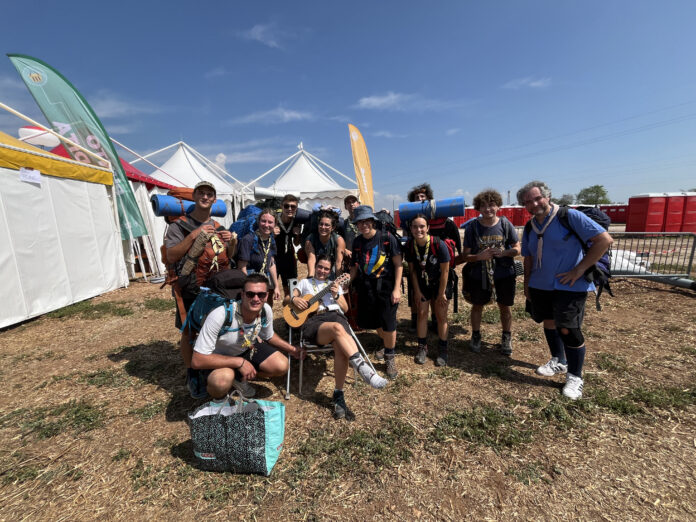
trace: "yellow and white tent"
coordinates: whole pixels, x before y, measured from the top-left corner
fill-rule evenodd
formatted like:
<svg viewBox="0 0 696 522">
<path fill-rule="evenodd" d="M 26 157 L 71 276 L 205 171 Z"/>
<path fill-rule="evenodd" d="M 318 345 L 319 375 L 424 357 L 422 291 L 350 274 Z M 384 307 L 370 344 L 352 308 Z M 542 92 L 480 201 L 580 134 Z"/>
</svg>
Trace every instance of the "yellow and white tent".
<svg viewBox="0 0 696 522">
<path fill-rule="evenodd" d="M 129 285 L 117 220 L 113 205 L 112 174 L 109 170 L 86 165 L 54 155 L 0 132 L 0 271 L 0 327 L 5 327 L 111 290 Z"/>
</svg>

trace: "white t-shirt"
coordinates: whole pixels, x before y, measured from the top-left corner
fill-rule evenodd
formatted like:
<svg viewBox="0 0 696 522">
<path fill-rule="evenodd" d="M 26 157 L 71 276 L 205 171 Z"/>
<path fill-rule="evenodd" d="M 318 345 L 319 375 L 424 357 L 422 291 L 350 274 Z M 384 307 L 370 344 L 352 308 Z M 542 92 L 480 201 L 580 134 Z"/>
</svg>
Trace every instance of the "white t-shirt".
<svg viewBox="0 0 696 522">
<path fill-rule="evenodd" d="M 220 306 L 209 313 L 202 327 L 194 347 L 195 351 L 205 355 L 213 353 L 230 356 L 238 356 L 248 349 L 243 347 L 244 337 L 239 322 L 237 313 L 233 318 L 231 326 L 232 330 L 218 337 L 225 320 L 225 306 Z M 273 335 L 273 316 L 271 307 L 266 303 L 264 304 L 265 320 L 257 336 L 263 340 L 269 340 Z M 251 332 L 255 325 L 246 323 L 242 325 L 243 332 Z M 235 304 L 235 311 L 238 304 Z"/>
<path fill-rule="evenodd" d="M 296 287 L 302 296 L 309 294 L 315 295 L 329 284 L 333 283 L 333 281 L 319 281 L 311 278 L 301 280 Z M 336 302 L 330 292 L 327 292 L 322 298 L 319 309 L 324 310 L 340 310 L 340 306 Z M 340 297 L 344 293 L 341 287 L 339 286 L 338 294 Z"/>
</svg>

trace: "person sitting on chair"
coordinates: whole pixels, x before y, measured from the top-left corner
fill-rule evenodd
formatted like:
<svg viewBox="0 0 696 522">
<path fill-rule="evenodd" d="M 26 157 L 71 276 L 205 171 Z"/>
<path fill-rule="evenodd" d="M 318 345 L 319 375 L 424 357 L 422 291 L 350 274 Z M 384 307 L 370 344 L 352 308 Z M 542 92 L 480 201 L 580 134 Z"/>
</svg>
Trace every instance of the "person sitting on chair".
<svg viewBox="0 0 696 522">
<path fill-rule="evenodd" d="M 387 380 L 377 374 L 361 355 L 354 339 L 350 333 L 350 328 L 343 312 L 348 308 L 340 285 L 335 282 L 331 283 L 328 280 L 332 265 L 328 256 L 321 254 L 317 258 L 314 277 L 301 280 L 295 290 L 290 301 L 298 310 L 306 310 L 310 304 L 302 296 L 317 293 L 331 284 L 331 292 L 324 295 L 317 312 L 309 317 L 303 326 L 303 337 L 312 344 L 321 345 L 333 345 L 335 357 L 334 361 L 335 389 L 333 394 L 334 416 L 337 419 L 347 418 L 351 420 L 355 417 L 346 405 L 343 390 L 348 364 L 352 366 L 369 385 L 380 390 L 386 385 Z"/>
</svg>

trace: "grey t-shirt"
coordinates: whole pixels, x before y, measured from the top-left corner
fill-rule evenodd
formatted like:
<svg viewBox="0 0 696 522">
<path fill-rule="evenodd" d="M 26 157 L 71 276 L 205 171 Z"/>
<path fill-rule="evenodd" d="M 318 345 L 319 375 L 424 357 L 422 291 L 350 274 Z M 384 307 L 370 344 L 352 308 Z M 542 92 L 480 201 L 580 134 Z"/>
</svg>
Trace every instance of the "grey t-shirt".
<svg viewBox="0 0 696 522">
<path fill-rule="evenodd" d="M 509 249 L 511 246 L 519 241 L 515 228 L 508 222 L 504 225 L 504 221 L 502 217 L 494 226 L 483 226 L 478 219 L 474 220 L 467 226 L 463 244 L 464 248 L 471 248 L 471 254 L 477 254 L 481 251 L 491 246 L 503 249 Z M 495 268 L 494 277 L 496 279 L 507 277 L 514 275 L 514 259 L 510 257 L 503 257 L 494 259 Z M 483 273 L 481 269 L 474 269 L 471 273 L 472 277 L 479 279 Z M 480 267 L 483 263 L 479 261 L 475 263 Z M 508 228 L 508 234 L 506 239 L 505 228 Z"/>
<path fill-rule="evenodd" d="M 181 226 L 181 220 L 177 220 L 169 225 L 165 234 L 164 242 L 165 248 L 170 248 L 179 244 L 190 232 Z M 211 219 L 205 222 L 199 222 L 190 216 L 186 216 L 187 221 L 194 229 L 199 227 L 202 225 L 210 225 L 215 227 L 215 223 L 213 219 Z"/>
</svg>

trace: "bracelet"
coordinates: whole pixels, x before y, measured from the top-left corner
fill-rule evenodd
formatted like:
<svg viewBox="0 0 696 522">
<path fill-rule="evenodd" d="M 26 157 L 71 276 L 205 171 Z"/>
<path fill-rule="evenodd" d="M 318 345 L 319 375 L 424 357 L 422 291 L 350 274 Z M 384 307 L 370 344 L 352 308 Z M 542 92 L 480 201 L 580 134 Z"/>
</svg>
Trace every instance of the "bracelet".
<svg viewBox="0 0 696 522">
<path fill-rule="evenodd" d="M 245 362 L 245 361 L 243 358 L 242 361 L 240 365 L 236 368 L 234 369 L 238 370 L 242 368 Z"/>
</svg>

